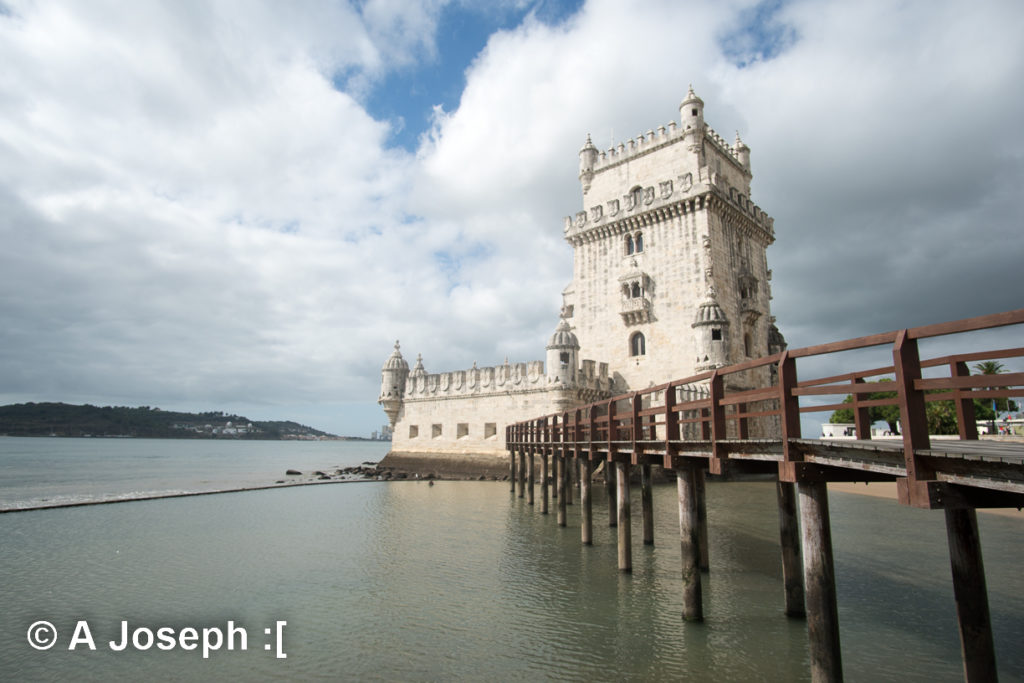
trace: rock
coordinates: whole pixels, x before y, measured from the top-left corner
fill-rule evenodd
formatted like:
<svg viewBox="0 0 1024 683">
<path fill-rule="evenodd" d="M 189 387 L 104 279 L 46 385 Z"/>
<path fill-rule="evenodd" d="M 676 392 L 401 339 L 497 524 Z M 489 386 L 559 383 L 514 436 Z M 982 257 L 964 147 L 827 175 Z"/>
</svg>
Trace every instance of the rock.
<svg viewBox="0 0 1024 683">
<path fill-rule="evenodd" d="M 291 469 L 286 470 L 286 475 L 301 475 L 302 473 L 303 472 L 297 470 Z"/>
</svg>

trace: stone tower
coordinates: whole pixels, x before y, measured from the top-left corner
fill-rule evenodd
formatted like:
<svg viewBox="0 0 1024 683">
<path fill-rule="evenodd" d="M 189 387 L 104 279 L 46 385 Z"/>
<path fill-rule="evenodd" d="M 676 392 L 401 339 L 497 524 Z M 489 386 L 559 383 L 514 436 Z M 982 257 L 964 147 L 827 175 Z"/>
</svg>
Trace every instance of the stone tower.
<svg viewBox="0 0 1024 683">
<path fill-rule="evenodd" d="M 614 373 L 616 391 L 634 390 L 769 353 L 769 346 L 778 346 L 781 337 L 772 325 L 766 249 L 774 241 L 773 220 L 751 201 L 750 148 L 737 136 L 731 145 L 705 124 L 704 102 L 691 88 L 679 106 L 680 118 L 599 152 L 589 136 L 579 154 L 583 209 L 565 220 L 565 238 L 574 249 L 573 281 L 563 293 L 563 316 L 578 337 L 581 356 L 606 361 Z"/>
</svg>

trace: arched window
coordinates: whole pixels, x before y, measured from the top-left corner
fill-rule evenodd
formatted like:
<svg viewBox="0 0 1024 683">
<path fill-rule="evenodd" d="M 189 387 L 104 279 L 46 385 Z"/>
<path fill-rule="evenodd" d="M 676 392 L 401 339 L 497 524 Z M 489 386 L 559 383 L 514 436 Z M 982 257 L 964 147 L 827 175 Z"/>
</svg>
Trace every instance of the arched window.
<svg viewBox="0 0 1024 683">
<path fill-rule="evenodd" d="M 633 239 L 631 235 L 626 235 L 625 242 L 625 246 L 626 254 L 630 255 L 634 253 L 634 243 Z"/>
<path fill-rule="evenodd" d="M 642 356 L 646 354 L 645 342 L 645 338 L 643 334 L 639 332 L 636 332 L 630 338 L 630 356 Z"/>
<path fill-rule="evenodd" d="M 643 237 L 642 233 L 637 233 L 634 240 L 635 246 L 635 250 L 638 254 L 643 251 Z"/>
<path fill-rule="evenodd" d="M 745 353 L 747 357 L 754 357 L 753 348 L 752 337 L 749 332 L 744 335 Z"/>
<path fill-rule="evenodd" d="M 640 284 L 637 282 L 633 282 L 631 286 L 631 290 L 630 294 L 631 298 L 640 298 L 642 294 L 641 291 Z"/>
</svg>

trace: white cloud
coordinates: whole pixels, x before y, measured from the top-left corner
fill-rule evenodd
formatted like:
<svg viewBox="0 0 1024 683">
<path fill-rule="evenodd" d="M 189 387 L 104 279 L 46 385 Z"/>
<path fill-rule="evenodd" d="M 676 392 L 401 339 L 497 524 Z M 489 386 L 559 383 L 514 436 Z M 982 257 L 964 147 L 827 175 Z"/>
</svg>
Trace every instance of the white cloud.
<svg viewBox="0 0 1024 683">
<path fill-rule="evenodd" d="M 789 340 L 799 345 L 1014 307 L 1021 289 L 1017 194 L 1024 178 L 1022 59 L 1023 10 L 1011 2 L 789 2 L 777 10 L 747 2 L 590 2 L 564 25 L 549 26 L 530 15 L 518 28 L 494 34 L 465 74 L 466 86 L 456 109 L 440 113 L 417 155 L 388 147 L 389 123 L 375 120 L 360 103 L 388 72 L 437 57 L 441 13 L 502 11 L 473 6 L 372 0 L 354 9 L 343 3 L 10 3 L 13 14 L 0 20 L 0 240 L 0 316 L 0 400 L 78 400 L 204 409 L 253 405 L 255 416 L 273 417 L 274 405 L 322 420 L 321 406 L 356 402 L 353 420 L 314 426 L 365 434 L 385 420 L 363 424 L 377 391 L 378 369 L 398 337 L 410 362 L 420 350 L 430 371 L 541 357 L 571 271 L 571 251 L 562 240 L 562 217 L 578 210 L 577 153 L 588 132 L 602 148 L 669 121 L 691 81 L 705 101 L 709 123 L 728 138 L 736 128 L 753 150 L 754 199 L 776 218 L 777 244 L 770 251 L 776 314 Z M 984 276 L 1001 283 L 998 289 L 969 282 Z M 765 36 L 783 41 L 764 55 Z"/>
</svg>

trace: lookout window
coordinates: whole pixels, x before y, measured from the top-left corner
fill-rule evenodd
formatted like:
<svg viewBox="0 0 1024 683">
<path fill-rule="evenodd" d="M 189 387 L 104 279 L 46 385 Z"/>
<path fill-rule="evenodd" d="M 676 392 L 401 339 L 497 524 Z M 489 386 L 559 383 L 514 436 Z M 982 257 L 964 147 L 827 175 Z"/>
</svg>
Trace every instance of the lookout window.
<svg viewBox="0 0 1024 683">
<path fill-rule="evenodd" d="M 469 436 L 469 427 L 468 423 L 457 423 L 457 438 L 463 438 Z"/>
<path fill-rule="evenodd" d="M 744 338 L 745 352 L 746 356 L 751 357 L 753 356 L 753 348 L 752 337 L 750 333 L 745 333 Z"/>
<path fill-rule="evenodd" d="M 418 425 L 409 425 L 409 439 L 416 438 L 420 435 L 419 434 Z"/>
<path fill-rule="evenodd" d="M 492 438 L 496 437 L 497 432 L 496 427 L 496 423 L 485 423 L 484 428 L 484 438 Z"/>
<path fill-rule="evenodd" d="M 691 115 L 695 117 L 698 115 L 698 109 L 695 108 L 691 110 Z"/>
<path fill-rule="evenodd" d="M 646 354 L 645 341 L 645 336 L 641 333 L 637 332 L 630 337 L 630 356 L 642 356 Z"/>
<path fill-rule="evenodd" d="M 569 359 L 570 354 L 564 351 L 559 354 L 561 366 L 564 368 L 568 366 L 570 358 Z"/>
<path fill-rule="evenodd" d="M 440 438 L 442 435 L 442 424 L 432 424 L 432 438 Z"/>
<path fill-rule="evenodd" d="M 722 337 L 722 333 L 720 328 L 711 328 L 711 337 L 712 341 L 721 341 Z"/>
</svg>

